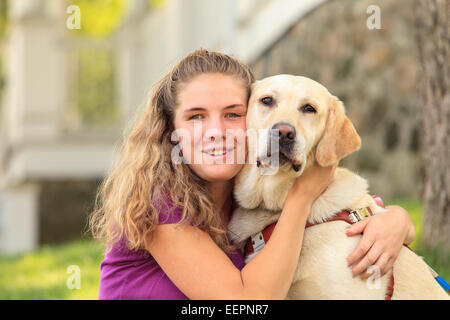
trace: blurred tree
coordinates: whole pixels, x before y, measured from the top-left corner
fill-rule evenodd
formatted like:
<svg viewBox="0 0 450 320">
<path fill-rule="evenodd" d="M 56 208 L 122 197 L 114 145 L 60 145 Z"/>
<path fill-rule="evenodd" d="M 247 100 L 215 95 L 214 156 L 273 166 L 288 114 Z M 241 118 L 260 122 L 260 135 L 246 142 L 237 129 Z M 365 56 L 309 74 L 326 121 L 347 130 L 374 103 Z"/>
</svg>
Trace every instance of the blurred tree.
<svg viewBox="0 0 450 320">
<path fill-rule="evenodd" d="M 129 7 L 129 0 L 69 0 L 67 5 L 76 5 L 80 8 L 81 16 L 81 28 L 71 30 L 72 34 L 85 36 L 102 37 L 110 35 L 120 24 L 120 23 L 125 16 Z"/>
<path fill-rule="evenodd" d="M 422 124 L 422 139 L 421 149 L 425 167 L 423 200 L 424 200 L 423 230 L 422 241 L 424 245 L 430 247 L 443 246 L 443 250 L 450 255 L 450 0 L 420 0 L 415 8 L 417 40 L 423 72 L 421 85 L 423 101 L 421 120 Z"/>
</svg>

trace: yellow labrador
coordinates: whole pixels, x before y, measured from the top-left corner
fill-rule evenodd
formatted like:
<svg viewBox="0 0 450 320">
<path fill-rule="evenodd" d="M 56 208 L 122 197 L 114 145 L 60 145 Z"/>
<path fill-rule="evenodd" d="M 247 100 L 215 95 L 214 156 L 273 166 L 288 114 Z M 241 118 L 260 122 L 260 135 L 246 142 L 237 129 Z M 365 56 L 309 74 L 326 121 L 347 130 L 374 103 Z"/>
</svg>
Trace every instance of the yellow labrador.
<svg viewBox="0 0 450 320">
<path fill-rule="evenodd" d="M 240 206 L 234 213 L 229 225 L 229 233 L 232 241 L 243 248 L 247 240 L 278 219 L 286 196 L 295 179 L 314 161 L 323 166 L 329 166 L 359 148 L 361 141 L 353 125 L 346 116 L 343 104 L 322 85 L 308 78 L 289 75 L 277 75 L 256 82 L 253 86 L 247 113 L 248 145 L 248 161 L 235 180 L 235 196 Z M 349 237 L 344 233 L 348 223 L 340 220 L 315 225 L 305 230 L 302 249 L 295 277 L 287 297 L 289 299 L 385 299 L 391 277 L 391 272 L 378 279 L 363 280 L 358 277 L 353 278 L 346 259 L 358 243 L 360 236 Z M 374 215 L 386 211 L 378 206 L 369 194 L 366 180 L 345 168 L 337 168 L 333 181 L 324 193 L 313 204 L 308 223 L 322 222 L 344 209 L 352 210 L 369 207 Z M 427 266 L 420 257 L 403 247 L 394 265 L 394 286 L 393 299 L 449 299 L 448 295 L 433 278 Z"/>
</svg>

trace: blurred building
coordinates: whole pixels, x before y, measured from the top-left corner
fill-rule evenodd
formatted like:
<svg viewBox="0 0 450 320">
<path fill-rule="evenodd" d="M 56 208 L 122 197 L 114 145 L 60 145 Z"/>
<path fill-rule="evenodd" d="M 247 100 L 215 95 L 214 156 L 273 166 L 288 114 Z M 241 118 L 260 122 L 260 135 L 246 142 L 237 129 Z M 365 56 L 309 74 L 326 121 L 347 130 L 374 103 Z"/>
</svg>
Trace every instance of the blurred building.
<svg viewBox="0 0 450 320">
<path fill-rule="evenodd" d="M 0 252 L 11 253 L 32 250 L 41 244 L 58 242 L 80 237 L 86 225 L 86 217 L 92 208 L 95 192 L 109 165 L 125 124 L 137 107 L 145 101 L 152 86 L 176 61 L 199 47 L 233 54 L 251 66 L 258 78 L 280 73 L 302 74 L 321 82 L 342 99 L 363 140 L 363 150 L 346 160 L 346 164 L 370 179 L 373 192 L 389 197 L 418 195 L 420 160 L 417 155 L 418 123 L 417 62 L 412 31 L 411 8 L 403 1 L 387 0 L 382 3 L 382 30 L 368 30 L 366 25 L 368 1 L 342 0 L 338 1 L 310 0 L 166 0 L 162 5 L 150 8 L 148 0 L 129 0 L 126 14 L 117 30 L 110 36 L 102 38 L 72 37 L 66 28 L 68 2 L 49 0 L 9 0 L 9 31 L 3 49 L 7 68 L 4 93 L 1 100 L 0 171 Z M 83 10 L 80 23 L 83 29 Z"/>
</svg>

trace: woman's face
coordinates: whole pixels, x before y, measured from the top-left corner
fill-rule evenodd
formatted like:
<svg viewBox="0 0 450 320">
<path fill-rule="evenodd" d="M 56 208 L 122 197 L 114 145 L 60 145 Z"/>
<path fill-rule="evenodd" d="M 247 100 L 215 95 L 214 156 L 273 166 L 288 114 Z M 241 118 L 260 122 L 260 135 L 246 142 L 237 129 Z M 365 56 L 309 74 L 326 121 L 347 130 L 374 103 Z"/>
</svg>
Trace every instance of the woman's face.
<svg viewBox="0 0 450 320">
<path fill-rule="evenodd" d="M 209 182 L 227 181 L 233 178 L 240 170 L 245 162 L 246 150 L 245 140 L 247 103 L 247 91 L 242 82 L 231 76 L 218 73 L 207 73 L 198 76 L 180 87 L 178 94 L 174 120 L 175 131 L 178 135 L 184 160 L 199 177 Z"/>
</svg>

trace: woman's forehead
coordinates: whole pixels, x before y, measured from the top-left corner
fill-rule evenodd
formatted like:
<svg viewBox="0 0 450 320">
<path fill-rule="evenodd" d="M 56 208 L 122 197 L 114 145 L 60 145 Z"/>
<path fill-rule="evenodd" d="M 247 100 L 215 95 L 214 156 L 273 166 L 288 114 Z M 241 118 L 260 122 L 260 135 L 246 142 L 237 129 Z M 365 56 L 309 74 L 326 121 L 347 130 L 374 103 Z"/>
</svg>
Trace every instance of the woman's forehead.
<svg viewBox="0 0 450 320">
<path fill-rule="evenodd" d="M 178 105 L 184 109 L 199 108 L 204 108 L 219 107 L 224 108 L 228 106 L 242 104 L 245 106 L 247 102 L 247 90 L 243 83 L 233 77 L 225 75 L 215 75 L 206 74 L 195 78 L 181 87 L 178 93 Z"/>
</svg>

